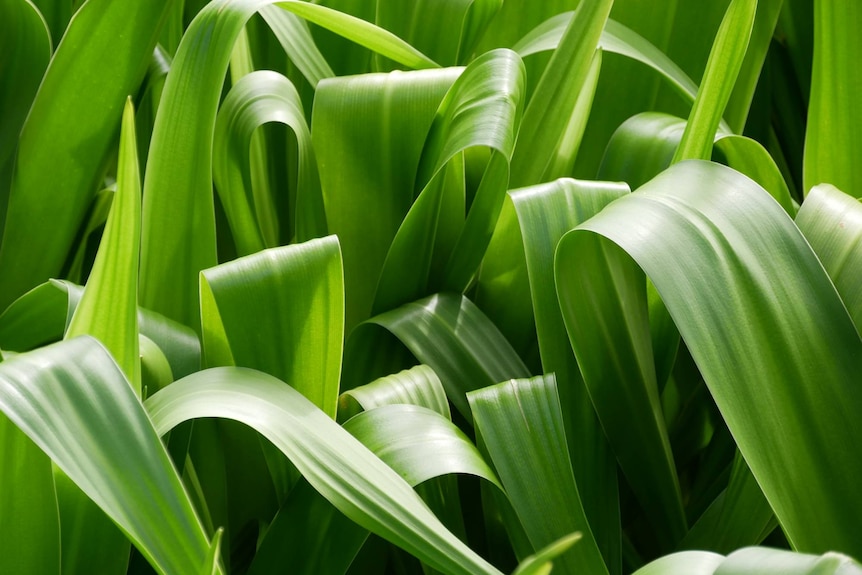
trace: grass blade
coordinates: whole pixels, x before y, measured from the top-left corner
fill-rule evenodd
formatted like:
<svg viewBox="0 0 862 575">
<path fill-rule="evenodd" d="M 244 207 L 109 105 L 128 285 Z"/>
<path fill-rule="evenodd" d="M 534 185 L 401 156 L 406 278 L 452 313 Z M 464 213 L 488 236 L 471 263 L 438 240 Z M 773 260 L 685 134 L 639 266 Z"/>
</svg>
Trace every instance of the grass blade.
<svg viewBox="0 0 862 575">
<path fill-rule="evenodd" d="M 87 285 L 69 324 L 65 337 L 70 339 L 80 335 L 90 335 L 100 340 L 112 354 L 139 396 L 141 392 L 141 370 L 138 343 L 137 295 L 141 210 L 141 186 L 138 166 L 133 105 L 129 97 L 123 114 L 117 180 L 117 189 L 102 239 Z"/>
<path fill-rule="evenodd" d="M 577 95 L 581 90 L 587 78 L 592 60 L 614 0 L 597 0 L 582 3 L 565 31 L 526 108 L 511 166 L 511 187 L 518 187 L 538 183 L 542 181 L 549 159 L 559 144 L 572 110 L 577 102 Z"/>
<path fill-rule="evenodd" d="M 757 4 L 757 0 L 732 0 L 718 31 L 708 60 L 702 81 L 678 149 L 673 158 L 673 163 L 686 159 L 710 159 L 715 134 L 732 93 L 735 82 L 743 63 L 754 23 Z"/>
</svg>

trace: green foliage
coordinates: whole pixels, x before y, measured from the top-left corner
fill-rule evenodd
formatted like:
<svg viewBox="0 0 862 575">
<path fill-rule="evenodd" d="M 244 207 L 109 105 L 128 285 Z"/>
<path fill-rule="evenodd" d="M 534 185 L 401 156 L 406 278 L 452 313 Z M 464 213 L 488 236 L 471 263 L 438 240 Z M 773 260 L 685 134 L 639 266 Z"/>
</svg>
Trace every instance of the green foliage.
<svg viewBox="0 0 862 575">
<path fill-rule="evenodd" d="M 853 1 L 801 0 L 642 1 L 614 0 L 315 0 L 109 1 L 0 0 L 0 573 L 242 573 L 411 574 L 657 574 L 860 573 L 862 413 L 862 209 L 860 202 L 862 8 Z"/>
</svg>

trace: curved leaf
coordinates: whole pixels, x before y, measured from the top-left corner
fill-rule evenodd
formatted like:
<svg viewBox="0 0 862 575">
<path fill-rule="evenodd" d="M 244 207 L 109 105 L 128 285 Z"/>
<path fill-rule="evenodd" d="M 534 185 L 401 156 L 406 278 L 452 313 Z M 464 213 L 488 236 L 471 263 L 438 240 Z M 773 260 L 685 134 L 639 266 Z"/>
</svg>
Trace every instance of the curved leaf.
<svg viewBox="0 0 862 575">
<path fill-rule="evenodd" d="M 858 200 L 829 185 L 819 185 L 811 189 L 796 217 L 796 224 L 808 240 L 833 282 L 858 330 L 862 333 L 862 292 L 859 288 L 862 277 L 862 206 Z"/>
<path fill-rule="evenodd" d="M 502 489 L 497 477 L 468 438 L 450 421 L 443 416 L 424 407 L 413 405 L 388 405 L 375 408 L 357 415 L 346 422 L 343 427 L 403 477 L 410 484 L 414 486 L 444 474 L 465 473 L 480 477 Z"/>
<path fill-rule="evenodd" d="M 585 243 L 595 243 L 595 233 L 612 240 L 633 257 L 651 278 L 681 333 L 739 447 L 793 546 L 803 551 L 837 550 L 860 554 L 857 532 L 862 511 L 855 490 L 859 471 L 854 447 L 862 440 L 862 425 L 856 414 L 862 407 L 862 392 L 850 383 L 862 369 L 862 342 L 838 294 L 805 239 L 783 211 L 757 185 L 731 169 L 705 162 L 686 162 L 674 166 L 631 195 L 616 202 L 563 239 L 557 253 L 557 282 L 562 298 L 570 298 L 570 262 Z"/>
<path fill-rule="evenodd" d="M 537 331 L 543 372 L 555 374 L 573 469 L 595 537 L 609 564 L 619 563 L 619 505 L 616 482 L 616 462 L 598 420 L 567 336 L 560 309 L 553 273 L 553 258 L 557 244 L 565 233 L 601 210 L 606 204 L 630 192 L 625 184 L 560 179 L 553 182 L 511 191 L 509 195 L 518 218 L 522 246 L 519 250 L 525 253 L 530 283 L 530 293 Z"/>
<path fill-rule="evenodd" d="M 499 573 L 445 529 L 414 492 L 398 475 L 293 388 L 266 374 L 242 368 L 214 368 L 190 376 L 172 384 L 146 401 L 147 408 L 157 429 L 163 434 L 183 421 L 203 417 L 224 417 L 245 423 L 266 437 L 285 453 L 308 481 L 347 516 L 364 527 L 387 538 L 433 567 L 447 573 Z"/>
<path fill-rule="evenodd" d="M 211 183 L 213 142 L 212 137 L 221 88 L 234 44 L 244 25 L 257 11 L 278 0 L 215 0 L 200 11 L 186 31 L 166 81 L 152 136 L 144 187 L 141 266 L 141 301 L 143 305 L 199 331 L 197 273 L 216 264 L 214 208 Z M 435 65 L 394 36 L 368 23 L 325 7 L 297 0 L 279 2 L 281 7 L 396 59 L 400 58 L 418 66 Z"/>
<path fill-rule="evenodd" d="M 251 137 L 258 127 L 269 122 L 278 122 L 288 125 L 296 136 L 298 153 L 297 196 L 289 214 L 294 220 L 296 239 L 300 241 L 325 235 L 326 225 L 316 161 L 299 96 L 289 80 L 274 71 L 257 71 L 243 76 L 233 87 L 223 103 L 216 120 L 213 156 L 213 179 L 228 219 L 239 256 L 247 255 L 275 245 L 272 237 L 266 240 L 258 214 L 269 206 L 255 205 L 252 189 L 253 181 L 249 166 Z"/>
<path fill-rule="evenodd" d="M 717 567 L 722 564 L 724 557 L 715 553 L 704 551 L 684 551 L 662 557 L 637 570 L 633 575 L 713 575 Z"/>
<path fill-rule="evenodd" d="M 467 391 L 483 387 L 514 377 L 529 377 L 528 371 L 506 340 L 482 312 L 465 297 L 452 294 L 437 294 L 372 318 L 352 331 L 345 348 L 343 383 L 345 389 L 351 389 L 377 376 L 388 374 L 403 368 L 405 346 L 421 362 L 431 367 L 439 377 L 451 402 L 468 421 L 472 420 L 465 396 Z M 402 343 L 392 342 L 393 335 Z"/>
<path fill-rule="evenodd" d="M 451 415 L 444 388 L 435 372 L 427 366 L 419 365 L 407 370 L 380 378 L 367 384 L 345 391 L 339 398 L 339 420 L 344 420 L 362 411 L 368 411 L 384 405 L 397 404 L 407 404 L 418 405 L 432 410 L 451 420 Z"/>
<path fill-rule="evenodd" d="M 204 562 L 208 547 L 207 538 L 165 448 L 136 395 L 109 353 L 95 340 L 85 336 L 19 355 L 0 364 L 0 409 L 25 433 L 121 528 L 160 573 L 196 573 Z"/>
<path fill-rule="evenodd" d="M 462 70 L 455 68 L 448 69 L 363 75 L 329 79 L 321 82 L 316 92 L 312 120 L 312 137 L 319 166 L 329 232 L 338 235 L 344 256 L 346 327 L 348 332 L 357 324 L 369 317 L 380 272 L 393 239 L 415 198 L 416 174 L 425 139 L 442 99 Z"/>
<path fill-rule="evenodd" d="M 511 51 L 499 50 L 482 55 L 464 70 L 443 99 L 429 132 L 418 170 L 417 183 L 427 182 L 396 233 L 382 269 L 372 308 L 373 314 L 389 310 L 442 288 L 459 292 L 467 287 L 480 262 L 489 241 L 504 198 L 508 180 L 508 167 L 519 126 L 523 93 L 526 77 L 521 59 Z M 437 227 L 463 218 L 463 187 L 447 186 L 443 180 L 447 164 L 462 151 L 475 146 L 486 146 L 491 149 L 491 156 L 460 233 L 454 229 L 449 239 Z M 432 264 L 435 257 L 443 260 L 442 278 L 433 284 Z M 453 199 L 447 198 L 451 194 L 461 195 Z"/>
</svg>

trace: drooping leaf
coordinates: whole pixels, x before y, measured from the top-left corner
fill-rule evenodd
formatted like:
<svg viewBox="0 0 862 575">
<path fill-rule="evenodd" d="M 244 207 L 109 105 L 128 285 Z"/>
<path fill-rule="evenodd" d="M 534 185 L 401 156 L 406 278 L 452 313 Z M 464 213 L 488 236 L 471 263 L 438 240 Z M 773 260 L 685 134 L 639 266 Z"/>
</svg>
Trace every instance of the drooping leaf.
<svg viewBox="0 0 862 575">
<path fill-rule="evenodd" d="M 833 282 L 858 330 L 862 333 L 862 291 L 859 287 L 862 276 L 862 240 L 862 203 L 830 185 L 820 185 L 814 187 L 809 193 L 797 215 L 796 223 L 814 250 Z"/>
<path fill-rule="evenodd" d="M 137 396 L 108 352 L 95 340 L 86 336 L 55 344 L 0 363 L 0 409 L 51 458 L 58 467 L 119 526 L 158 571 L 164 573 L 196 573 L 204 563 L 208 547 L 207 538 L 167 453 Z"/>
<path fill-rule="evenodd" d="M 243 422 L 265 436 L 287 455 L 308 481 L 342 512 L 362 526 L 383 536 L 446 574 L 499 573 L 443 527 L 404 480 L 293 388 L 265 373 L 239 368 L 216 368 L 194 374 L 167 387 L 147 400 L 147 408 L 157 428 L 162 434 L 183 421 L 200 417 L 223 417 Z"/>
<path fill-rule="evenodd" d="M 379 378 L 367 384 L 348 390 L 341 394 L 339 401 L 338 417 L 339 421 L 345 420 L 361 411 L 367 411 L 387 404 L 410 404 L 422 406 L 437 412 L 448 419 L 451 419 L 448 401 L 443 386 L 435 372 L 427 366 L 420 365 L 407 370 Z"/>
<path fill-rule="evenodd" d="M 250 165 L 250 145 L 256 129 L 267 122 L 277 122 L 287 124 L 296 135 L 298 155 L 297 196 L 290 204 L 290 211 L 282 224 L 294 231 L 298 242 L 325 235 L 326 224 L 318 173 L 310 135 L 302 110 L 300 98 L 290 81 L 276 72 L 258 71 L 245 76 L 236 83 L 222 105 L 215 125 L 213 168 L 213 178 L 226 214 L 239 255 L 247 255 L 278 244 L 278 229 L 267 228 L 264 213 L 272 217 L 275 205 L 268 194 L 259 195 L 253 192 L 254 180 Z"/>
<path fill-rule="evenodd" d="M 755 183 L 727 168 L 704 162 L 688 162 L 676 165 L 641 188 L 639 192 L 616 202 L 564 238 L 557 253 L 557 281 L 562 297 L 568 297 L 567 265 L 584 242 L 595 243 L 594 233 L 610 239 L 632 256 L 651 278 L 680 331 L 742 453 L 793 546 L 802 551 L 836 550 L 859 554 L 859 540 L 850 534 L 858 530 L 860 513 L 856 508 L 855 473 L 848 466 L 862 431 L 855 413 L 862 405 L 862 395 L 850 384 L 861 368 L 862 342 L 842 301 L 807 242 L 785 213 Z"/>
<path fill-rule="evenodd" d="M 425 298 L 372 318 L 353 331 L 347 341 L 345 348 L 343 383 L 345 389 L 351 389 L 383 375 L 389 374 L 409 366 L 404 364 L 418 361 L 431 367 L 439 377 L 451 402 L 468 421 L 472 420 L 465 393 L 514 377 L 529 377 L 528 371 L 506 340 L 482 312 L 464 296 L 446 293 Z"/>
</svg>

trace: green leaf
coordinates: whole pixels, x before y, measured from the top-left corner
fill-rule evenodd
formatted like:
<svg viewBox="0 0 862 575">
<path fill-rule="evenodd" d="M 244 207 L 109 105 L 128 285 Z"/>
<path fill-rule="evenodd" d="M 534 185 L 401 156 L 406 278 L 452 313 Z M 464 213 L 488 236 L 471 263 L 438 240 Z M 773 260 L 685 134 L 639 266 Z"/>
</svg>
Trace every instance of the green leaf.
<svg viewBox="0 0 862 575">
<path fill-rule="evenodd" d="M 343 340 L 343 283 L 339 244 L 335 235 L 300 244 L 270 249 L 201 272 L 202 322 L 204 329 L 204 348 L 207 366 L 233 365 L 258 369 L 288 382 L 334 420 L 336 414 Z"/>
<path fill-rule="evenodd" d="M 276 0 L 215 0 L 200 11 L 186 31 L 165 84 L 151 142 L 144 187 L 141 268 L 141 301 L 144 306 L 199 331 L 197 273 L 216 264 L 214 205 L 211 186 L 213 134 L 220 92 L 235 41 L 246 22 L 261 8 L 273 4 Z M 324 7 L 297 0 L 278 3 L 281 7 L 393 58 L 405 60 L 417 66 L 426 67 L 435 65 L 394 36 L 368 23 Z"/>
<path fill-rule="evenodd" d="M 393 240 L 382 269 L 372 309 L 373 314 L 389 310 L 438 290 L 462 291 L 467 287 L 483 256 L 501 208 L 508 182 L 508 166 L 518 129 L 522 107 L 522 95 L 526 79 L 521 59 L 512 51 L 500 50 L 484 54 L 464 70 L 443 99 L 429 133 L 418 169 L 417 184 L 427 183 L 410 209 Z M 443 181 L 449 161 L 460 161 L 460 152 L 479 146 L 491 148 L 490 158 L 461 230 L 439 230 L 439 226 L 463 219 L 464 191 L 462 186 L 449 186 Z M 443 259 L 442 278 L 431 284 L 437 274 L 431 273 L 435 258 Z M 451 238 L 445 237 L 447 231 L 453 234 Z"/>
<path fill-rule="evenodd" d="M 697 549 L 714 551 L 720 553 L 729 553 L 740 548 L 761 543 L 763 537 L 774 524 L 774 515 L 760 488 L 742 457 L 737 453 L 733 466 L 728 486 L 713 502 L 693 526 L 680 545 L 682 549 Z"/>
<path fill-rule="evenodd" d="M 786 214 L 756 184 L 728 168 L 705 162 L 687 162 L 671 168 L 633 194 L 616 202 L 564 238 L 557 253 L 558 287 L 565 285 L 561 272 L 584 242 L 596 241 L 592 233 L 607 237 L 632 256 L 651 278 L 675 322 L 738 445 L 792 544 L 801 551 L 835 550 L 860 554 L 859 540 L 854 536 L 862 511 L 857 508 L 854 447 L 862 438 L 862 426 L 855 414 L 862 408 L 862 393 L 850 384 L 862 368 L 862 342 L 844 305 L 811 248 Z"/>
<path fill-rule="evenodd" d="M 662 557 L 635 571 L 634 575 L 713 575 L 717 567 L 722 564 L 724 557 L 715 553 L 704 551 L 684 551 Z"/>
<path fill-rule="evenodd" d="M 551 572 L 551 562 L 562 553 L 566 551 L 580 540 L 582 536 L 580 533 L 574 533 L 563 537 L 543 549 L 534 555 L 530 556 L 520 563 L 513 575 L 533 575 L 546 574 Z"/>
<path fill-rule="evenodd" d="M 236 82 L 223 103 L 218 115 L 215 128 L 213 159 L 213 179 L 228 220 L 239 255 L 247 255 L 278 244 L 278 231 L 267 234 L 264 224 L 267 211 L 270 218 L 274 207 L 270 199 L 264 203 L 253 191 L 254 181 L 250 165 L 250 145 L 256 129 L 265 123 L 276 122 L 287 124 L 296 136 L 298 154 L 297 195 L 288 215 L 293 221 L 283 221 L 300 241 L 325 235 L 326 224 L 316 160 L 299 96 L 289 80 L 274 71 L 259 71 L 245 75 Z"/>
<path fill-rule="evenodd" d="M 493 18 L 503 4 L 502 0 L 459 0 L 429 3 L 422 2 L 406 3 L 396 0 L 384 0 L 377 2 L 375 23 L 379 26 L 391 31 L 444 66 L 463 65 L 468 61 L 477 42 L 486 29 L 491 18 Z"/>
<path fill-rule="evenodd" d="M 588 76 L 592 59 L 614 0 L 582 2 L 563 35 L 526 108 L 511 166 L 511 187 L 518 187 L 541 182 L 550 159 L 559 144 L 580 92 Z"/>
<path fill-rule="evenodd" d="M 0 108 L 2 115 L 0 126 L 0 223 L 0 233 L 5 225 L 6 208 L 11 180 L 13 162 L 19 134 L 51 56 L 51 41 L 46 23 L 39 11 L 29 0 L 4 0 L 0 5 L 0 18 L 4 23 L 4 33 L 0 43 L 0 77 L 4 79 L 0 87 Z"/>
<path fill-rule="evenodd" d="M 297 16 L 276 6 L 265 6 L 260 10 L 260 14 L 277 38 L 292 62 L 294 63 L 313 88 L 322 80 L 335 75 L 315 44 L 305 21 Z"/>
<path fill-rule="evenodd" d="M 439 377 L 451 402 L 468 421 L 472 420 L 465 396 L 466 392 L 514 377 L 529 377 L 528 371 L 506 340 L 476 306 L 465 297 L 444 292 L 403 306 L 370 319 L 352 332 L 345 345 L 343 383 L 344 389 L 351 389 L 383 375 L 389 374 L 408 366 L 403 363 L 412 361 L 410 355 L 432 368 Z M 393 336 L 402 342 L 393 341 Z"/>
<path fill-rule="evenodd" d="M 298 0 L 279 1 L 278 6 L 294 13 L 313 23 L 320 25 L 345 38 L 372 50 L 409 68 L 415 69 L 438 68 L 438 64 L 390 32 L 366 21 L 326 7 Z"/>
<path fill-rule="evenodd" d="M 755 19 L 757 4 L 757 0 L 732 0 L 718 31 L 708 60 L 702 81 L 678 149 L 673 158 L 673 163 L 686 159 L 710 159 L 713 141 L 744 60 Z"/>
<path fill-rule="evenodd" d="M 141 210 L 141 190 L 138 166 L 133 105 L 130 98 L 126 102 L 122 123 L 116 194 L 95 261 L 83 294 L 66 331 L 65 338 L 70 339 L 80 335 L 90 335 L 101 341 L 112 354 L 139 396 L 141 392 L 141 369 L 138 342 L 137 295 Z"/>
<path fill-rule="evenodd" d="M 462 70 L 450 69 L 366 75 L 331 79 L 321 82 L 316 92 L 312 120 L 312 137 L 319 166 L 329 232 L 338 235 L 344 257 L 346 328 L 348 332 L 357 324 L 369 317 L 380 272 L 393 239 L 415 197 L 416 175 L 426 136 L 442 99 Z"/>
<path fill-rule="evenodd" d="M 98 190 L 103 162 L 113 146 L 126 97 L 136 91 L 144 76 L 156 43 L 159 25 L 170 4 L 169 0 L 154 0 L 129 4 L 103 0 L 91 0 L 82 6 L 69 26 L 49 65 L 21 133 L 0 257 L 0 309 L 4 309 L 16 298 L 50 277 L 58 276 L 91 201 Z"/>
<path fill-rule="evenodd" d="M 811 189 L 796 218 L 796 224 L 805 236 L 832 280 L 858 330 L 862 333 L 862 292 L 859 288 L 862 274 L 862 203 L 830 185 L 819 185 Z"/>
<path fill-rule="evenodd" d="M 698 87 L 683 70 L 654 45 L 631 29 L 610 18 L 606 22 L 597 45 L 602 51 L 618 54 L 639 62 L 658 72 L 681 97 L 693 103 Z M 520 40 L 513 48 L 523 57 L 545 51 L 556 50 L 564 32 L 569 25 L 574 13 L 566 12 L 553 17 L 538 26 Z"/>
<path fill-rule="evenodd" d="M 477 431 L 487 447 L 511 503 L 534 549 L 541 549 L 567 534 L 580 531 L 584 539 L 556 561 L 561 573 L 608 573 L 607 568 L 588 524 L 571 467 L 556 382 L 553 374 L 529 379 L 513 380 L 471 392 L 468 396 Z"/>
<path fill-rule="evenodd" d="M 17 356 L 0 364 L 0 409 L 52 459 L 127 535 L 160 573 L 197 573 L 206 558 L 208 544 L 204 532 L 165 449 L 135 393 L 108 352 L 94 339 L 81 337 Z"/>
<path fill-rule="evenodd" d="M 16 300 L 0 317 L 0 348 L 21 352 L 28 351 L 61 339 L 83 293 L 83 287 L 62 280 L 52 280 L 33 289 Z M 138 308 L 138 322 L 141 334 L 154 342 L 164 354 L 174 376 L 178 378 L 201 369 L 201 345 L 196 334 L 189 329 L 151 311 Z"/>
<path fill-rule="evenodd" d="M 484 460 L 479 452 L 462 431 L 443 415 L 417 405 L 386 405 L 366 411 L 348 420 L 343 427 L 403 477 L 410 484 L 414 486 L 444 474 L 465 473 L 480 477 L 502 489 L 495 474 Z"/>
<path fill-rule="evenodd" d="M 530 283 L 530 292 L 535 319 L 543 372 L 555 374 L 558 385 L 564 425 L 575 475 L 593 531 L 608 564 L 619 564 L 619 504 L 616 483 L 616 461 L 601 428 L 568 339 L 559 304 L 553 272 L 553 259 L 557 244 L 565 233 L 601 210 L 606 204 L 630 192 L 625 184 L 617 184 L 560 179 L 553 182 L 511 191 L 510 197 L 518 218 L 522 245 L 519 249 L 525 254 Z"/>
<path fill-rule="evenodd" d="M 437 569 L 452 574 L 499 573 L 445 529 L 414 492 L 396 473 L 293 388 L 264 373 L 240 368 L 216 368 L 194 374 L 169 386 L 147 400 L 147 408 L 157 429 L 163 434 L 183 421 L 203 417 L 224 417 L 245 423 L 274 443 L 292 462 L 309 482 L 343 513 L 364 527 L 383 536 Z"/>
<path fill-rule="evenodd" d="M 746 125 L 756 88 L 761 78 L 765 61 L 775 33 L 777 24 L 784 0 L 757 0 L 756 13 L 747 49 L 734 86 L 726 107 L 724 114 L 733 133 L 741 134 Z"/>
<path fill-rule="evenodd" d="M 0 455 L 4 464 L 0 479 L 0 539 L 0 571 L 7 573 L 60 573 L 60 528 L 56 496 L 50 460 L 6 415 L 0 414 Z M 0 363 L 0 372 L 14 359 L 6 356 L 4 362 Z"/>
<path fill-rule="evenodd" d="M 558 250 L 555 271 L 562 316 L 590 398 L 621 469 L 653 529 L 653 535 L 661 550 L 670 551 L 681 540 L 687 529 L 680 488 L 668 435 L 661 409 L 649 321 L 646 281 L 642 273 L 619 247 L 601 244 L 589 237 L 574 245 L 570 242 L 564 255 Z"/>
<path fill-rule="evenodd" d="M 814 5 L 814 44 L 811 92 L 805 137 L 805 149 L 803 171 L 805 194 L 816 184 L 830 183 L 854 197 L 862 197 L 862 174 L 858 169 L 857 160 L 862 154 L 862 109 L 858 104 L 858 95 L 862 89 L 862 72 L 858 64 L 862 56 L 862 37 L 858 33 L 862 20 L 862 4 L 855 2 L 836 3 L 823 0 L 815 0 Z"/>
<path fill-rule="evenodd" d="M 418 482 L 453 473 L 468 473 L 481 477 L 499 486 L 496 477 L 475 448 L 463 434 L 442 416 L 418 407 L 406 405 L 389 405 L 360 414 L 345 425 L 346 429 L 388 464 L 415 488 Z M 344 573 L 366 539 L 369 532 L 342 515 L 302 479 L 272 522 L 255 557 L 250 573 L 255 574 L 269 573 L 288 563 L 293 573 Z M 433 373 L 427 366 L 420 366 L 421 371 Z M 307 522 L 296 521 L 296 517 L 307 517 Z"/>
<path fill-rule="evenodd" d="M 449 419 L 451 415 L 444 388 L 437 375 L 432 369 L 424 365 L 419 365 L 407 370 L 377 379 L 367 384 L 345 391 L 339 398 L 338 421 L 345 420 L 361 411 L 368 411 L 384 405 L 397 404 L 407 404 L 418 405 L 432 410 Z"/>
<path fill-rule="evenodd" d="M 619 127 L 610 140 L 598 176 L 604 179 L 621 179 L 627 181 L 634 190 L 669 166 L 681 139 L 686 125 L 685 121 L 670 115 L 653 112 L 645 112 L 630 118 Z M 749 176 L 766 189 L 782 206 L 788 214 L 794 215 L 797 209 L 792 200 L 786 183 L 775 162 L 764 147 L 753 139 L 728 133 L 719 129 L 714 141 L 717 152 L 729 166 Z"/>
<path fill-rule="evenodd" d="M 715 572 L 715 575 L 752 575 L 756 574 L 793 575 L 857 575 L 862 574 L 862 565 L 851 558 L 837 553 L 827 553 L 821 556 L 815 556 L 774 549 L 760 548 L 745 548 L 729 555 Z"/>
</svg>

